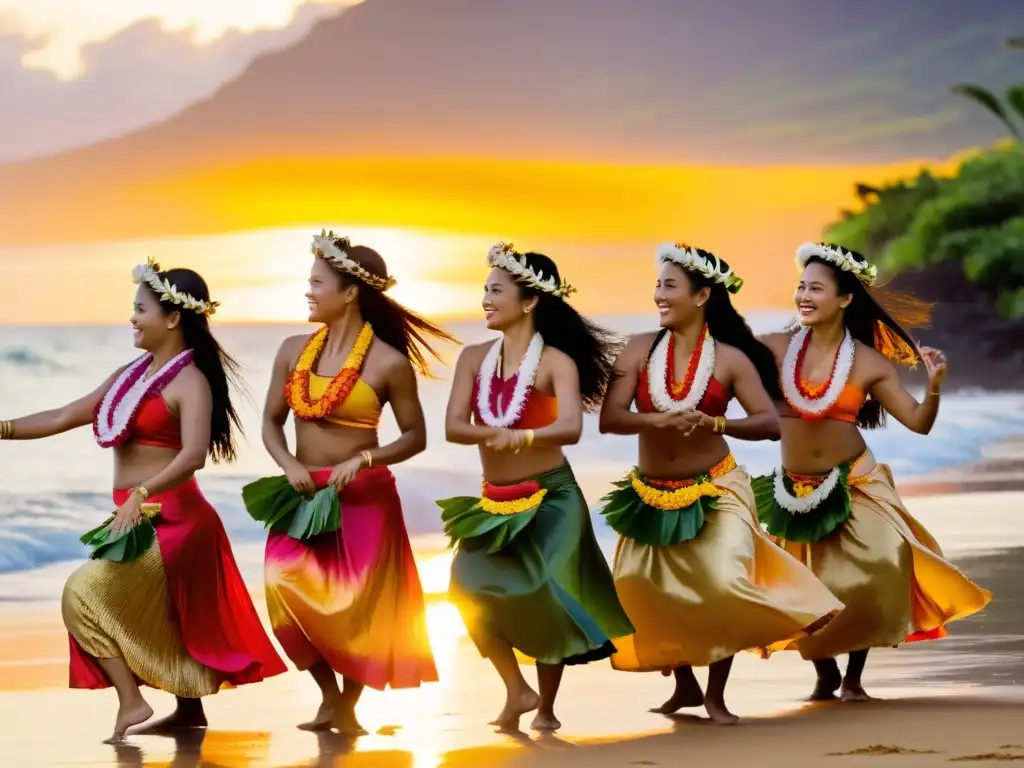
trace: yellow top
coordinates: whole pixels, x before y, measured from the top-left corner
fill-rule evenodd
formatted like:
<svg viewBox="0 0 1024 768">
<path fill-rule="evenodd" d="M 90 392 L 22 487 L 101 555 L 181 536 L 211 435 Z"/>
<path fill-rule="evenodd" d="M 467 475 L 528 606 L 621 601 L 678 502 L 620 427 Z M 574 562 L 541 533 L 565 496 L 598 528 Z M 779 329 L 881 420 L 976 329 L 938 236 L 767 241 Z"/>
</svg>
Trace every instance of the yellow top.
<svg viewBox="0 0 1024 768">
<path fill-rule="evenodd" d="M 380 402 L 375 390 L 359 377 L 346 399 L 325 417 L 327 421 L 342 426 L 366 429 L 377 429 L 382 410 Z M 322 397 L 331 381 L 331 377 L 321 376 L 311 372 L 309 378 L 309 397 L 315 401 Z"/>
</svg>

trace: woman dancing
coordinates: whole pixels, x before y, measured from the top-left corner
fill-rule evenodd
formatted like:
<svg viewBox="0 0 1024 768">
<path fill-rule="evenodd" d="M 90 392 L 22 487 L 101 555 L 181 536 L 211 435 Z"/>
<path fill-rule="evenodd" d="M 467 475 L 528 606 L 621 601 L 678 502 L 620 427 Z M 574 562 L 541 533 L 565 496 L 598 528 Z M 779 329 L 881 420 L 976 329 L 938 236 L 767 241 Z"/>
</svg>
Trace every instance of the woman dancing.
<svg viewBox="0 0 1024 768">
<path fill-rule="evenodd" d="M 726 263 L 708 252 L 679 243 L 660 246 L 655 255 L 659 273 L 654 295 L 662 330 L 633 336 L 616 362 L 616 372 L 601 412 L 601 432 L 639 435 L 639 464 L 604 500 L 603 516 L 620 535 L 614 563 L 615 584 L 622 603 L 636 627 L 636 634 L 619 642 L 611 665 L 625 671 L 674 670 L 675 692 L 654 712 L 667 713 L 703 704 L 712 721 L 729 724 L 739 719 L 726 708 L 724 692 L 735 652 L 784 644 L 823 627 L 842 606 L 809 570 L 774 545 L 758 526 L 749 475 L 733 459 L 724 436 L 745 440 L 778 440 L 778 418 L 770 396 L 779 393 L 771 352 L 756 339 L 729 299 L 743 284 Z M 691 667 L 710 665 L 707 694 L 702 693 Z M 745 418 L 726 420 L 726 408 L 734 395 L 746 411 Z"/>
<path fill-rule="evenodd" d="M 363 734 L 354 710 L 364 688 L 411 688 L 438 678 L 427 635 L 423 595 L 391 466 L 406 460 L 425 450 L 426 432 L 415 372 L 430 373 L 423 350 L 435 354 L 426 337 L 455 342 L 451 336 L 387 297 L 384 292 L 394 284 L 383 258 L 375 251 L 330 232 L 313 237 L 313 261 L 308 285 L 309 321 L 323 324 L 313 335 L 286 338 L 277 354 L 264 412 L 263 437 L 267 450 L 283 471 L 293 499 L 328 486 L 336 490 L 340 506 L 340 527 L 301 539 L 281 530 L 270 530 L 266 548 L 265 571 L 268 608 L 273 629 L 283 649 L 300 670 L 309 670 L 324 697 L 314 719 L 298 727 L 309 730 L 337 729 L 347 735 Z M 379 446 L 377 429 L 383 405 L 390 404 L 402 434 L 394 442 Z M 296 450 L 290 453 L 283 428 L 290 411 L 295 414 Z M 335 674 L 343 676 L 344 689 L 340 691 Z"/>
<path fill-rule="evenodd" d="M 579 442 L 583 411 L 598 407 L 610 377 L 613 349 L 608 333 L 580 316 L 564 299 L 575 290 L 562 279 L 552 259 L 537 253 L 520 254 L 502 242 L 488 253 L 490 267 L 482 301 L 487 327 L 503 334 L 497 341 L 467 347 L 459 357 L 447 410 L 446 432 L 449 442 L 479 446 L 484 478 L 481 498 L 463 497 L 439 501 L 446 532 L 458 547 L 452 567 L 450 592 L 479 651 L 495 666 L 507 689 L 506 705 L 493 723 L 506 730 L 518 730 L 520 715 L 538 709 L 532 728 L 551 732 L 561 727 L 553 709 L 564 666 L 606 658 L 615 650 L 610 638 L 631 634 L 633 628 L 617 600 L 609 568 L 597 545 L 587 506 L 561 448 Z M 540 696 L 524 680 L 513 649 L 537 661 Z"/>
<path fill-rule="evenodd" d="M 112 375 L 92 393 L 61 408 L 0 423 L 0 438 L 25 440 L 50 437 L 91 423 L 99 446 L 114 449 L 114 502 L 118 507 L 111 521 L 87 535 L 96 546 L 92 558 L 71 575 L 62 594 L 62 615 L 70 637 L 70 687 L 79 688 L 115 687 L 120 703 L 110 744 L 122 740 L 128 728 L 148 720 L 154 712 L 139 691 L 139 682 L 178 696 L 178 711 L 151 729 L 206 726 L 200 697 L 215 693 L 223 686 L 256 682 L 286 670 L 264 631 L 239 572 L 220 518 L 201 493 L 194 476 L 209 456 L 216 462 L 235 459 L 234 431 L 241 429 L 229 394 L 229 378 L 235 378 L 237 366 L 211 335 L 208 318 L 216 309 L 203 278 L 187 268 L 162 271 L 154 261 L 135 267 L 134 343 L 146 353 Z M 155 529 L 155 547 L 144 536 Z"/>
<path fill-rule="evenodd" d="M 779 366 L 784 402 L 780 403 L 783 467 L 754 482 L 761 521 L 781 546 L 808 565 L 846 607 L 842 614 L 820 633 L 793 644 L 803 657 L 814 662 L 818 677 L 812 699 L 831 699 L 839 689 L 844 700 L 867 700 L 861 677 L 869 649 L 946 635 L 945 624 L 983 609 L 991 596 L 943 559 L 938 543 L 903 507 L 888 466 L 876 463 L 859 430 L 882 427 L 887 413 L 914 432 L 928 435 L 937 416 L 946 362 L 941 352 L 926 347 L 919 350 L 899 321 L 871 294 L 877 271 L 862 255 L 829 243 L 804 243 L 796 253 L 802 275 L 794 297 L 800 320 L 796 331 L 764 336 Z M 893 362 L 912 364 L 923 359 L 928 376 L 928 390 L 923 402 L 917 402 L 903 386 Z M 888 304 L 899 303 L 917 326 L 927 322 L 927 309 L 906 297 L 890 295 Z M 835 656 L 850 654 L 845 676 L 841 675 Z"/>
</svg>

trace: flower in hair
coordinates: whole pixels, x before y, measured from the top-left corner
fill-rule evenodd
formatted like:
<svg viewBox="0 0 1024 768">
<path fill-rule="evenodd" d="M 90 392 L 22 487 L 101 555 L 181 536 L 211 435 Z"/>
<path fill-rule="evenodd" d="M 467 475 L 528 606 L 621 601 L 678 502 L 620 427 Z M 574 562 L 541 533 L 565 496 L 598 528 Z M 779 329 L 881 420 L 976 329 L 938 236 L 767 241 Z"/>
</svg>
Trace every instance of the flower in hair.
<svg viewBox="0 0 1024 768">
<path fill-rule="evenodd" d="M 351 245 L 349 238 L 337 236 L 333 231 L 322 230 L 320 235 L 313 235 L 311 251 L 316 258 L 324 259 L 337 270 L 353 276 L 371 287 L 381 291 L 386 291 L 396 284 L 396 280 L 392 277 L 381 277 L 370 272 L 357 262 L 349 257 L 347 250 Z"/>
<path fill-rule="evenodd" d="M 729 268 L 717 257 L 709 252 L 688 246 L 683 242 L 661 244 L 656 250 L 655 259 L 656 266 L 660 267 L 664 262 L 669 261 L 675 264 L 684 270 L 697 273 L 713 283 L 724 286 L 728 292 L 735 294 L 742 288 L 744 281 Z"/>
<path fill-rule="evenodd" d="M 542 271 L 535 271 L 528 264 L 525 256 L 515 250 L 512 243 L 499 242 L 490 249 L 488 256 L 488 266 L 500 268 L 512 275 L 517 281 L 536 290 L 545 292 L 557 297 L 566 298 L 578 290 L 563 279 L 560 283 L 553 275 L 545 277 Z"/>
<path fill-rule="evenodd" d="M 852 273 L 864 283 L 869 286 L 874 285 L 878 275 L 877 266 L 865 260 L 861 261 L 856 258 L 853 253 L 837 245 L 821 242 L 806 242 L 797 248 L 796 257 L 796 262 L 799 268 L 804 268 L 811 258 L 818 258 L 844 271 Z"/>
<path fill-rule="evenodd" d="M 159 274 L 161 270 L 160 265 L 150 256 L 145 264 L 136 265 L 133 269 L 132 276 L 134 283 L 140 285 L 144 283 L 154 292 L 160 301 L 166 301 L 206 317 L 212 316 L 219 306 L 219 302 L 200 300 L 187 293 L 181 291 L 166 278 L 161 278 Z"/>
</svg>

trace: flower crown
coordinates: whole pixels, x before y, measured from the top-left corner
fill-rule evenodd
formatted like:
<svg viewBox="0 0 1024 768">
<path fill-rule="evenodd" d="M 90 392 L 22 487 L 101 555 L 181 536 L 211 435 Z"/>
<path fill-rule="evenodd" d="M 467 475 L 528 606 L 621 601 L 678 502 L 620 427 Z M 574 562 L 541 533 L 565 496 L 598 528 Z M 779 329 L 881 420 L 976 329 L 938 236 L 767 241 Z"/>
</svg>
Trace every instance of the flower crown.
<svg viewBox="0 0 1024 768">
<path fill-rule="evenodd" d="M 150 287 L 160 301 L 168 301 L 185 309 L 193 311 L 200 315 L 207 317 L 212 316 L 220 305 L 219 302 L 199 300 L 191 295 L 180 291 L 166 278 L 161 278 L 159 274 L 161 270 L 159 265 L 151 256 L 145 264 L 136 265 L 132 272 L 133 282 L 140 285 L 144 283 Z"/>
<path fill-rule="evenodd" d="M 313 235 L 311 250 L 314 256 L 328 261 L 331 266 L 340 271 L 351 275 L 373 288 L 385 292 L 396 284 L 396 280 L 392 277 L 381 277 L 370 272 L 348 256 L 346 249 L 351 247 L 350 239 L 338 236 L 332 231 L 321 230 L 320 235 Z"/>
<path fill-rule="evenodd" d="M 735 294 L 742 288 L 744 281 L 722 262 L 719 258 L 708 252 L 690 247 L 683 243 L 665 243 L 658 247 L 655 256 L 656 266 L 660 267 L 664 262 L 669 261 L 688 271 L 696 272 L 712 282 L 724 286 L 728 292 Z"/>
<path fill-rule="evenodd" d="M 499 242 L 491 248 L 488 254 L 488 266 L 500 268 L 511 274 L 517 281 L 534 289 L 548 293 L 556 297 L 566 298 L 578 290 L 563 279 L 559 284 L 554 276 L 544 277 L 543 272 L 536 272 L 528 265 L 524 255 L 514 250 L 512 243 Z"/>
<path fill-rule="evenodd" d="M 865 261 L 858 261 L 851 252 L 846 250 L 839 246 L 828 243 L 805 242 L 796 251 L 796 263 L 802 270 L 810 259 L 816 257 L 829 263 L 844 271 L 851 272 L 866 285 L 871 286 L 875 284 L 878 275 L 876 266 Z"/>
</svg>

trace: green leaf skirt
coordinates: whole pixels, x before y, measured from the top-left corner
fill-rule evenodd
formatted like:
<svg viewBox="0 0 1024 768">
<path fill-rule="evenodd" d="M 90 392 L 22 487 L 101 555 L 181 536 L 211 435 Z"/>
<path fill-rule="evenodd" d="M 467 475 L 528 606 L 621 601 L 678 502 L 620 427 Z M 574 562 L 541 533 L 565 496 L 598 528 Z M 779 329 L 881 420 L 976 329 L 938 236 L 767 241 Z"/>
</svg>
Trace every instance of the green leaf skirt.
<svg viewBox="0 0 1024 768">
<path fill-rule="evenodd" d="M 765 530 L 773 536 L 789 541 L 801 543 L 815 543 L 831 535 L 850 517 L 852 504 L 849 481 L 853 461 L 847 461 L 837 467 L 838 479 L 828 493 L 809 509 L 798 511 L 787 507 L 803 502 L 809 492 L 818 494 L 828 475 L 814 476 L 795 476 L 780 467 L 772 474 L 753 478 L 751 483 L 755 494 L 758 517 Z M 779 501 L 776 485 L 780 476 L 785 491 L 784 504 Z"/>
<path fill-rule="evenodd" d="M 266 530 L 285 533 L 290 537 L 300 540 L 307 540 L 319 534 L 338 531 L 341 527 L 340 504 L 337 491 L 331 486 L 320 489 L 311 496 L 302 495 L 291 486 L 284 475 L 262 478 L 245 485 L 242 490 L 243 501 L 248 512 L 253 519 L 263 524 Z"/>
</svg>

